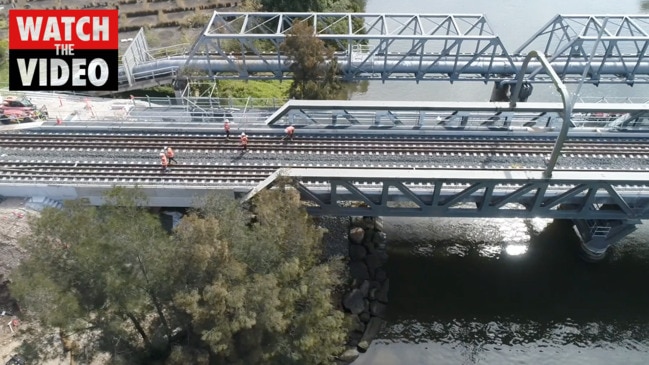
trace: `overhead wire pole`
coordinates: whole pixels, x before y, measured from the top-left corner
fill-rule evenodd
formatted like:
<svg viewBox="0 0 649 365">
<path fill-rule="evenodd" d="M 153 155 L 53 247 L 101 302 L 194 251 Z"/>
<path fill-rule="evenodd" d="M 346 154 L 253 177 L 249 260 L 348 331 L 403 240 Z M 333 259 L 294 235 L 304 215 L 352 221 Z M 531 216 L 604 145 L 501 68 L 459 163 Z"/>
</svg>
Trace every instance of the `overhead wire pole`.
<svg viewBox="0 0 649 365">
<path fill-rule="evenodd" d="M 522 66 L 518 73 L 515 88 L 510 103 L 510 108 L 515 108 L 518 101 L 523 82 L 523 79 L 529 63 L 532 58 L 536 58 L 542 65 L 552 80 L 561 96 L 563 105 L 563 121 L 561 129 L 556 141 L 545 171 L 543 173 L 543 177 L 548 179 L 552 177 L 552 173 L 556 164 L 557 160 L 567 136 L 569 129 L 572 124 L 571 119 L 572 110 L 573 106 L 570 102 L 569 97 L 569 92 L 549 62 L 544 55 L 536 51 L 530 51 L 525 58 Z"/>
</svg>

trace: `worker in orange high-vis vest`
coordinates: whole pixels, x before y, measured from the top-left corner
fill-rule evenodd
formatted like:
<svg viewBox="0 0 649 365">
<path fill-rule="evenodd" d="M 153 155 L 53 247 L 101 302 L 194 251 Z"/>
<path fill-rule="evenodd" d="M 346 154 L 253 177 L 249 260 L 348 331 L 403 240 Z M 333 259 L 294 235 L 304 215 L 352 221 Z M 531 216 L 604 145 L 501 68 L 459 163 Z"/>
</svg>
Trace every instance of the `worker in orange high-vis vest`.
<svg viewBox="0 0 649 365">
<path fill-rule="evenodd" d="M 166 147 L 165 146 L 164 151 L 168 160 L 168 162 L 170 165 L 173 161 L 174 164 L 177 164 L 177 162 L 174 157 L 175 157 L 175 154 L 172 148 L 170 147 Z"/>
<path fill-rule="evenodd" d="M 285 127 L 286 138 L 293 140 L 293 138 L 295 131 L 295 127 L 291 125 L 286 128 Z"/>
<path fill-rule="evenodd" d="M 230 135 L 230 123 L 228 119 L 225 119 L 224 126 L 224 130 L 226 135 L 226 139 L 229 139 Z"/>
<path fill-rule="evenodd" d="M 243 150 L 243 151 L 247 151 L 248 141 L 248 136 L 244 133 L 242 133 L 240 137 L 240 144 Z"/>
<path fill-rule="evenodd" d="M 161 164 L 163 171 L 167 171 L 168 169 L 168 161 L 166 156 L 165 153 L 161 152 L 160 154 Z"/>
</svg>

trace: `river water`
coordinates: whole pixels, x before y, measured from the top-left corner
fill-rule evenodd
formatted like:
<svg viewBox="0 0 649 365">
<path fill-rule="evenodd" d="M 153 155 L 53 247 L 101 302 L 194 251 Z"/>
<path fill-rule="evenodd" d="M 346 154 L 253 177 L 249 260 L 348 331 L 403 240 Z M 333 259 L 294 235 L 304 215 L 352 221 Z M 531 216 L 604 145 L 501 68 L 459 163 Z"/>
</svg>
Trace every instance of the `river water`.
<svg viewBox="0 0 649 365">
<path fill-rule="evenodd" d="M 649 277 L 649 226 L 645 224 L 621 242 L 607 261 L 597 264 L 586 264 L 577 258 L 575 252 L 577 237 L 565 223 L 545 220 L 491 219 L 422 219 L 386 218 L 385 226 L 389 239 L 389 260 L 387 268 L 391 284 L 387 325 L 368 350 L 355 361 L 353 365 L 430 364 L 480 364 L 489 365 L 512 364 L 649 364 L 649 292 L 645 285 Z M 485 14 L 508 50 L 516 48 L 557 14 L 641 14 L 642 1 L 632 0 L 564 1 L 482 0 L 426 1 L 416 0 L 368 0 L 367 12 L 392 13 Z M 492 86 L 462 83 L 451 86 L 445 83 L 371 82 L 366 93 L 354 95 L 354 99 L 375 100 L 488 100 Z M 646 95 L 640 87 L 624 87 L 588 89 L 589 95 Z"/>
</svg>

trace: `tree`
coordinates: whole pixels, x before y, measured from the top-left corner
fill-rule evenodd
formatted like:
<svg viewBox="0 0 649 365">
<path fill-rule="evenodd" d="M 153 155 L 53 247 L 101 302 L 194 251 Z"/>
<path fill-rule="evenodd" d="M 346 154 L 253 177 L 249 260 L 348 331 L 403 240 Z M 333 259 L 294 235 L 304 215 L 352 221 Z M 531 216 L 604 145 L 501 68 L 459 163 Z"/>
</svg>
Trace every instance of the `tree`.
<svg viewBox="0 0 649 365">
<path fill-rule="evenodd" d="M 313 27 L 302 21 L 296 21 L 287 33 L 284 42 L 280 45 L 280 49 L 291 62 L 290 69 L 293 74 L 293 82 L 288 93 L 289 98 L 304 99 L 333 99 L 341 89 L 341 84 L 337 77 L 339 70 L 337 62 L 332 50 L 326 47 L 323 41 L 315 36 Z"/>
<path fill-rule="evenodd" d="M 345 316 L 333 303 L 333 294 L 343 278 L 343 266 L 341 260 L 323 260 L 321 253 L 322 231 L 315 226 L 300 204 L 295 191 L 268 191 L 260 193 L 248 211 L 236 201 L 215 196 L 207 197 L 205 205 L 185 217 L 170 236 L 164 231 L 157 217 L 145 209 L 145 201 L 137 191 L 117 189 L 108 193 L 105 206 L 93 207 L 79 201 L 67 203 L 62 210 L 45 209 L 39 219 L 31 222 L 32 232 L 21 241 L 31 255 L 18 268 L 11 288 L 30 318 L 39 321 L 45 331 L 61 328 L 65 335 L 72 333 L 83 334 L 84 341 L 74 356 L 86 363 L 99 350 L 113 353 L 114 362 L 151 362 L 156 359 L 172 364 L 204 363 L 251 364 L 272 363 L 319 364 L 329 362 L 344 343 L 347 332 Z M 45 348 L 42 343 L 32 348 Z"/>
<path fill-rule="evenodd" d="M 190 265 L 177 268 L 190 284 L 186 290 L 176 295 L 176 304 L 191 316 L 193 329 L 219 358 L 219 363 L 264 364 L 318 364 L 331 362 L 332 356 L 339 352 L 347 334 L 345 318 L 332 301 L 333 290 L 341 283 L 343 266 L 341 260 L 321 261 L 321 244 L 323 232 L 315 226 L 300 204 L 298 195 L 293 191 L 264 191 L 257 197 L 251 210 L 255 221 L 249 225 L 248 213 L 236 205 L 210 202 L 199 211 L 182 220 L 177 232 L 178 247 L 193 247 L 178 253 L 179 261 Z"/>
<path fill-rule="evenodd" d="M 322 4 L 322 0 L 261 0 L 260 2 L 264 10 L 270 12 L 319 12 L 323 11 Z"/>
<path fill-rule="evenodd" d="M 349 11 L 354 12 L 364 12 L 366 3 L 366 0 L 261 0 L 260 2 L 265 11 L 272 12 L 330 12 L 341 11 L 345 12 Z"/>
<path fill-rule="evenodd" d="M 32 233 L 21 240 L 30 257 L 20 265 L 15 274 L 12 290 L 29 314 L 46 328 L 61 328 L 64 333 L 79 333 L 88 332 L 99 335 L 96 341 L 90 342 L 80 355 L 91 353 L 102 344 L 104 350 L 120 347 L 129 351 L 134 356 L 168 351 L 171 331 L 167 318 L 165 304 L 172 293 L 165 279 L 166 268 L 173 262 L 171 241 L 162 228 L 158 219 L 143 208 L 144 198 L 135 191 L 117 188 L 106 195 L 107 204 L 97 209 L 81 201 L 67 202 L 62 210 L 44 209 L 40 218 L 31 224 Z"/>
</svg>

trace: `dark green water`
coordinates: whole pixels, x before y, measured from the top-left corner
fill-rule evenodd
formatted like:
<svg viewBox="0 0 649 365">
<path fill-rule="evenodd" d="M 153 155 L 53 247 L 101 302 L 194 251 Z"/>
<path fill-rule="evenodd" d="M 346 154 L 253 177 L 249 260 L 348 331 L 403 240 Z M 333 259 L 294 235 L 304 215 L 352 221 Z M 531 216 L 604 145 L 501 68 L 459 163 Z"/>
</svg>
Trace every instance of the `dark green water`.
<svg viewBox="0 0 649 365">
<path fill-rule="evenodd" d="M 626 239 L 608 261 L 593 265 L 581 262 L 576 255 L 577 238 L 568 225 L 546 221 L 504 220 L 418 220 L 392 219 L 386 225 L 390 240 L 388 274 L 391 282 L 388 325 L 366 353 L 353 364 L 649 364 L 649 294 L 646 284 L 649 280 L 649 246 L 644 244 L 649 231 L 645 226 Z"/>
</svg>

